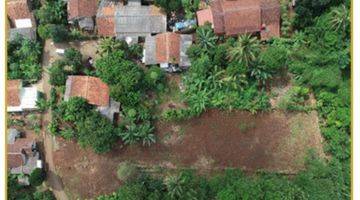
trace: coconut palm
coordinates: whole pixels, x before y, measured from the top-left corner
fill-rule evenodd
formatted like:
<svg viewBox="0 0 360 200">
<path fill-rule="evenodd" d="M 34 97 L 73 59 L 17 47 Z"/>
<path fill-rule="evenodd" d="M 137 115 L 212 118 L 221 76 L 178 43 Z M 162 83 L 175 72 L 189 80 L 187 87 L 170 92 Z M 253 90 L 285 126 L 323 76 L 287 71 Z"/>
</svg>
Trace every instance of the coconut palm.
<svg viewBox="0 0 360 200">
<path fill-rule="evenodd" d="M 215 46 L 218 39 L 211 28 L 210 25 L 207 24 L 207 25 L 199 27 L 196 31 L 197 42 L 201 48 L 207 51 Z"/>
<path fill-rule="evenodd" d="M 234 47 L 230 47 L 228 57 L 231 61 L 237 62 L 249 67 L 250 64 L 255 61 L 260 50 L 260 46 L 259 42 L 256 38 L 249 35 L 240 35 Z"/>
<path fill-rule="evenodd" d="M 183 174 L 181 174 L 179 175 L 169 176 L 165 178 L 165 183 L 169 197 L 171 198 L 169 199 L 177 199 L 175 200 L 181 199 L 185 199 L 192 200 L 196 199 L 195 194 L 194 196 L 195 191 L 192 189 L 187 187 L 188 184 L 186 178 Z"/>
<path fill-rule="evenodd" d="M 331 12 L 331 26 L 334 30 L 338 31 L 340 29 L 345 32 L 349 25 L 350 19 L 349 11 L 347 7 L 344 5 L 342 5 L 338 7 L 333 9 Z"/>
<path fill-rule="evenodd" d="M 102 39 L 101 39 L 99 47 L 99 51 L 100 55 L 107 55 L 112 52 L 118 49 L 121 49 L 122 45 L 121 41 L 114 39 L 116 38 L 107 37 Z"/>
</svg>

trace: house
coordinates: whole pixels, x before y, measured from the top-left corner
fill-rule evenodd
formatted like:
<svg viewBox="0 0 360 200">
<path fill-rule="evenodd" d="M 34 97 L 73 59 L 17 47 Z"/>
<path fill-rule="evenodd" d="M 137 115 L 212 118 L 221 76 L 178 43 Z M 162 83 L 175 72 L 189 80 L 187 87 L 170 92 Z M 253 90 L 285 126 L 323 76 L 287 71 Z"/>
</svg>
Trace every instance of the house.
<svg viewBox="0 0 360 200">
<path fill-rule="evenodd" d="M 18 130 L 14 129 L 8 129 L 8 137 L 7 146 L 8 144 L 7 154 L 8 168 L 11 174 L 24 175 L 29 175 L 37 168 L 42 168 L 42 160 L 40 159 L 40 155 L 37 149 L 36 141 L 28 135 L 22 135 Z M 20 178 L 19 181 L 28 186 L 27 176 Z"/>
<path fill-rule="evenodd" d="M 170 67 L 170 65 L 177 65 L 183 68 L 186 68 L 190 66 L 190 61 L 186 53 L 187 49 L 191 46 L 193 39 L 192 35 L 179 34 L 171 32 L 163 33 L 154 36 L 146 36 L 145 43 L 143 53 L 143 62 L 147 65 L 160 64 L 160 68 L 166 69 Z"/>
<path fill-rule="evenodd" d="M 280 36 L 280 5 L 278 0 L 215 0 L 210 3 L 210 8 L 198 11 L 197 14 L 198 24 L 203 25 L 207 22 L 211 23 L 215 33 L 221 35 L 231 36 L 248 33 L 252 34 L 255 33 L 260 33 L 261 38 L 265 40 L 274 37 Z"/>
<path fill-rule="evenodd" d="M 119 114 L 120 107 L 120 103 L 115 101 L 110 98 L 109 93 L 109 89 L 108 85 L 103 82 L 99 78 L 95 77 L 87 76 L 68 76 L 66 83 L 66 87 L 64 96 L 64 100 L 67 101 L 72 97 L 81 97 L 87 100 L 89 104 L 96 106 L 98 111 L 103 115 L 112 121 L 113 121 L 115 116 Z"/>
<path fill-rule="evenodd" d="M 149 35 L 159 33 L 166 32 L 167 27 L 166 14 L 165 14 L 159 10 L 161 9 L 153 5 L 142 5 L 140 0 L 128 0 L 126 5 L 118 1 L 104 0 L 100 2 L 100 3 L 96 18 L 96 20 L 98 35 L 103 36 L 108 36 L 112 37 L 114 36 L 118 39 L 125 40 L 129 43 L 137 43 L 140 36 L 144 38 Z"/>
<path fill-rule="evenodd" d="M 34 14 L 31 9 L 31 0 L 8 0 L 7 3 L 7 14 L 10 21 L 10 26 L 13 28 L 27 28 L 36 27 L 35 19 Z"/>
<path fill-rule="evenodd" d="M 7 14 L 8 16 L 10 29 L 9 30 L 9 39 L 10 41 L 16 38 L 16 35 L 20 34 L 19 35 L 25 38 L 36 40 L 36 23 L 35 19 L 34 14 L 31 9 L 31 1 L 29 0 L 8 0 L 7 3 Z"/>
<path fill-rule="evenodd" d="M 33 110 L 37 109 L 36 102 L 38 98 L 38 91 L 36 87 L 23 87 L 22 85 L 22 81 L 20 80 L 8 80 L 7 83 L 7 111 L 10 112 L 20 112 Z"/>
<path fill-rule="evenodd" d="M 13 29 L 9 29 L 9 41 L 10 41 L 14 40 L 17 36 L 32 40 L 36 40 L 36 29 L 34 28 L 11 28 Z"/>
<path fill-rule="evenodd" d="M 76 24 L 76 21 L 77 22 L 80 28 L 87 31 L 93 31 L 94 29 L 94 17 L 96 16 L 97 10 L 97 0 L 68 0 L 67 6 L 68 18 L 68 22 L 71 24 Z"/>
</svg>

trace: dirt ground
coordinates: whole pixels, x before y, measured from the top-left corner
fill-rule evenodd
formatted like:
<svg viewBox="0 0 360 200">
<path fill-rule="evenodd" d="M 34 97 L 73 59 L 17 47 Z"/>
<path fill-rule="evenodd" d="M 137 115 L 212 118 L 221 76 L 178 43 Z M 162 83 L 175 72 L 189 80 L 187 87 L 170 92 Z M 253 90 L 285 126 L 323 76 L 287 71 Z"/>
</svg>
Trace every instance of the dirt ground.
<svg viewBox="0 0 360 200">
<path fill-rule="evenodd" d="M 102 194 L 110 193 L 116 190 L 122 183 L 116 178 L 116 168 L 121 161 L 131 161 L 146 169 L 152 170 L 163 169 L 193 168 L 200 171 L 207 170 L 220 170 L 226 168 L 241 168 L 248 172 L 254 172 L 258 170 L 273 171 L 293 174 L 304 167 L 304 159 L 309 149 L 314 149 L 319 155 L 323 157 L 322 140 L 318 125 L 316 112 L 308 113 L 285 113 L 276 111 L 268 113 L 259 113 L 255 115 L 242 111 L 227 112 L 215 110 L 210 110 L 197 118 L 179 123 L 173 123 L 157 122 L 157 132 L 158 142 L 150 147 L 133 146 L 123 148 L 120 142 L 110 154 L 98 155 L 89 150 L 81 149 L 75 142 L 58 139 L 58 150 L 54 152 L 54 159 L 57 170 L 63 181 L 70 199 L 83 198 L 90 198 Z"/>
</svg>

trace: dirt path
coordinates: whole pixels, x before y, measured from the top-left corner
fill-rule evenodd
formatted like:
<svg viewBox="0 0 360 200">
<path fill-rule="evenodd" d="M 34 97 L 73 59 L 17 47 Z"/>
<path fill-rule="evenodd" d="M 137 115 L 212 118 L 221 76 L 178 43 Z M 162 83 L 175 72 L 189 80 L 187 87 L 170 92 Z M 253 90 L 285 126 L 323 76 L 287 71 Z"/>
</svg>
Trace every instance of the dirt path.
<svg viewBox="0 0 360 200">
<path fill-rule="evenodd" d="M 56 174 L 56 170 L 53 158 L 53 154 L 54 148 L 55 137 L 47 133 L 47 126 L 51 121 L 51 112 L 49 109 L 43 116 L 42 127 L 42 132 L 44 144 L 44 149 L 45 159 L 47 171 L 47 182 L 49 186 L 53 191 L 55 195 L 58 200 L 69 200 L 64 190 L 63 184 L 61 178 Z M 50 91 L 51 87 L 49 84 L 49 75 L 47 71 L 53 61 L 53 59 L 57 59 L 57 55 L 51 55 L 54 51 L 52 46 L 51 41 L 47 40 L 45 43 L 42 61 L 42 64 L 44 71 L 42 79 L 39 84 L 39 89 L 43 91 L 48 98 L 50 95 Z"/>
</svg>

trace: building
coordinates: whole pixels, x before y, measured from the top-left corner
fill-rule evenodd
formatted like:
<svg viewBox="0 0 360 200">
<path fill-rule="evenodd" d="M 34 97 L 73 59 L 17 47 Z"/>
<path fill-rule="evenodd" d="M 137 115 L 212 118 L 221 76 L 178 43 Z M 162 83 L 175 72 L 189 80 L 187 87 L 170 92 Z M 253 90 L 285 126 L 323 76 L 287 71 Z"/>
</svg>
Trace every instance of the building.
<svg viewBox="0 0 360 200">
<path fill-rule="evenodd" d="M 11 28 L 13 29 L 9 29 L 9 41 L 10 41 L 14 40 L 17 36 L 32 40 L 36 40 L 36 29 L 34 28 Z"/>
<path fill-rule="evenodd" d="M 97 0 L 68 0 L 67 7 L 68 17 L 68 21 L 70 24 L 74 24 L 78 23 L 79 28 L 89 31 L 93 31 L 95 26 L 94 21 L 97 11 Z"/>
<path fill-rule="evenodd" d="M 18 130 L 14 129 L 8 129 L 8 140 L 7 142 L 8 148 L 7 152 L 8 168 L 11 174 L 24 175 L 29 175 L 37 168 L 42 168 L 42 160 L 40 159 L 40 155 L 37 149 L 37 146 L 35 140 L 29 136 L 25 134 L 25 135 L 21 134 Z M 20 178 L 19 181 L 23 184 L 28 185 L 27 176 Z"/>
<path fill-rule="evenodd" d="M 278 0 L 215 0 L 210 4 L 210 8 L 198 11 L 197 14 L 198 24 L 203 25 L 207 22 L 211 23 L 215 33 L 221 35 L 231 36 L 248 33 L 251 34 L 256 33 L 260 33 L 262 39 L 266 40 L 272 37 L 280 36 L 280 5 Z"/>
<path fill-rule="evenodd" d="M 22 81 L 20 80 L 8 80 L 7 83 L 7 111 L 10 112 L 19 112 L 35 110 L 37 109 L 36 102 L 38 98 L 38 91 L 36 87 L 23 87 L 22 85 Z"/>
<path fill-rule="evenodd" d="M 193 39 L 192 35 L 179 34 L 171 32 L 163 33 L 154 36 L 147 36 L 145 40 L 144 50 L 143 55 L 143 62 L 147 65 L 160 64 L 160 67 L 165 69 L 170 67 L 170 64 L 179 66 L 183 68 L 186 68 L 190 66 L 190 61 L 186 53 L 187 49 L 191 46 Z"/>
<path fill-rule="evenodd" d="M 142 5 L 140 0 L 128 0 L 126 5 L 118 1 L 104 0 L 100 2 L 100 3 L 96 18 L 96 20 L 98 35 L 103 36 L 114 36 L 118 39 L 125 40 L 129 43 L 137 43 L 140 36 L 144 38 L 149 35 L 159 33 L 166 32 L 167 27 L 166 14 L 165 14 L 159 10 L 161 9 L 153 5 Z"/>
<path fill-rule="evenodd" d="M 25 38 L 32 39 L 36 40 L 36 23 L 35 19 L 34 14 L 31 8 L 31 1 L 29 0 L 8 0 L 7 3 L 7 17 L 8 15 L 10 29 L 9 30 L 9 40 L 13 40 L 16 36 L 18 34 L 23 37 Z"/>
<path fill-rule="evenodd" d="M 34 14 L 31 9 L 31 1 L 29 0 L 8 0 L 7 3 L 7 14 L 10 21 L 10 26 L 13 28 L 25 28 L 36 27 Z"/>
<path fill-rule="evenodd" d="M 95 77 L 87 76 L 68 76 L 66 83 L 66 88 L 64 96 L 64 100 L 67 101 L 72 97 L 81 97 L 87 100 L 89 104 L 96 106 L 98 111 L 103 115 L 112 121 L 113 121 L 115 116 L 119 114 L 120 107 L 120 103 L 115 101 L 111 99 L 109 95 L 110 91 L 108 85 L 103 82 L 99 78 Z"/>
</svg>

